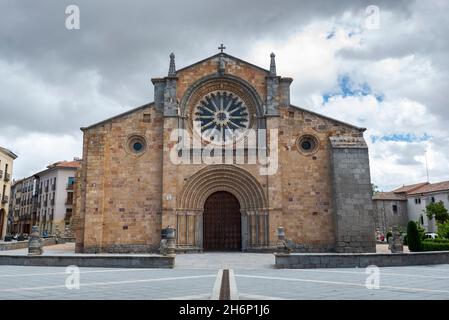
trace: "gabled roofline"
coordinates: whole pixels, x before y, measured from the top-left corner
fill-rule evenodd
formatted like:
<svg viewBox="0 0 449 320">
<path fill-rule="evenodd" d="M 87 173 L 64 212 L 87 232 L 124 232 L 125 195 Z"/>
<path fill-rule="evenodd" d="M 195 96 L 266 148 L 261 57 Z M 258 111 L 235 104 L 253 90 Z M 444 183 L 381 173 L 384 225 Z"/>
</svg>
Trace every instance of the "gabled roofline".
<svg viewBox="0 0 449 320">
<path fill-rule="evenodd" d="M 448 187 L 444 186 L 439 189 L 427 191 L 425 189 L 429 187 L 435 187 L 435 185 L 442 185 L 447 183 L 449 181 L 439 181 L 441 182 L 433 183 L 428 183 L 418 188 L 411 191 L 406 194 L 408 196 L 414 196 L 418 195 L 431 194 L 444 193 L 449 191 L 449 185 Z"/>
<path fill-rule="evenodd" d="M 137 107 L 120 114 L 118 114 L 114 116 L 94 124 L 90 125 L 86 127 L 81 127 L 80 130 L 84 132 L 84 131 L 92 128 L 106 123 L 113 120 L 132 113 L 141 109 L 143 109 L 147 107 L 151 107 L 154 106 L 154 102 L 151 102 L 144 105 Z"/>
<path fill-rule="evenodd" d="M 13 160 L 17 158 L 18 156 L 14 153 L 8 149 L 3 147 L 0 147 L 0 151 L 6 155 L 12 158 L 13 158 Z"/>
<path fill-rule="evenodd" d="M 404 185 L 393 190 L 392 191 L 392 192 L 397 193 L 402 193 L 409 194 L 421 188 L 430 184 L 429 182 L 422 182 L 420 183 L 412 184 L 408 185 Z M 405 191 L 400 189 L 408 189 Z"/>
<path fill-rule="evenodd" d="M 80 167 L 63 167 L 53 166 L 55 167 L 46 168 L 46 169 L 36 173 L 31 176 L 33 176 L 37 178 L 39 178 L 44 174 L 57 170 L 76 170 Z M 25 179 L 27 179 L 26 177 Z"/>
<path fill-rule="evenodd" d="M 176 73 L 183 71 L 194 66 L 205 62 L 206 61 L 220 56 L 221 54 L 226 57 L 231 58 L 239 62 L 244 63 L 250 66 L 269 74 L 271 72 L 270 71 L 259 66 L 253 64 L 249 62 L 236 57 L 228 54 L 226 53 L 218 53 L 211 56 L 201 60 L 189 65 L 177 70 L 176 69 Z"/>
<path fill-rule="evenodd" d="M 361 132 L 367 131 L 366 130 L 366 128 L 356 126 L 339 120 L 329 117 L 313 111 L 303 108 L 290 104 L 290 106 L 300 110 L 306 112 L 310 113 L 319 117 L 321 117 L 330 121 L 336 122 L 340 124 L 354 128 Z"/>
</svg>

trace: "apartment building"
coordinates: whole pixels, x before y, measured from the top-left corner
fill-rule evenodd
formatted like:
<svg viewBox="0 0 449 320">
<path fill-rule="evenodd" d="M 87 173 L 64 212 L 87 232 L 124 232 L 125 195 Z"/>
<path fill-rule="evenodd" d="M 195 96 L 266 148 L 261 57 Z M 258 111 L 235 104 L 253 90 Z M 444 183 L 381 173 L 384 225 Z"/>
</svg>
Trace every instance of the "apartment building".
<svg viewBox="0 0 449 320">
<path fill-rule="evenodd" d="M 8 223 L 9 200 L 10 194 L 11 182 L 13 166 L 13 162 L 18 156 L 6 148 L 0 147 L 0 238 L 2 241 L 6 234 Z"/>
<path fill-rule="evenodd" d="M 31 231 L 31 227 L 36 224 L 38 220 L 37 213 L 37 181 L 36 177 L 32 176 L 14 182 L 11 188 L 10 215 L 10 219 L 11 223 L 9 233 L 25 233 L 29 234 Z"/>
<path fill-rule="evenodd" d="M 43 234 L 54 234 L 57 228 L 62 232 L 70 223 L 72 215 L 73 195 L 76 171 L 80 166 L 80 160 L 75 157 L 74 161 L 61 161 L 48 166 L 47 169 L 40 172 L 34 175 L 36 179 L 36 214 L 37 218 L 36 222 Z"/>
</svg>

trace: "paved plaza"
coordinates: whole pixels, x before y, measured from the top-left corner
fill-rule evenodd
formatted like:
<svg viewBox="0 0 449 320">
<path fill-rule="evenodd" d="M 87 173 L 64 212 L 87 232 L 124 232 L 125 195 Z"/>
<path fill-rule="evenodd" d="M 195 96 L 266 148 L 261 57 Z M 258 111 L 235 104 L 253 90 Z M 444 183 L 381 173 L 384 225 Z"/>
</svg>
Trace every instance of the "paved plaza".
<svg viewBox="0 0 449 320">
<path fill-rule="evenodd" d="M 416 266 L 412 267 L 379 267 L 379 288 L 368 289 L 366 283 L 369 276 L 364 268 L 312 269 L 274 269 L 274 256 L 270 254 L 240 253 L 205 253 L 201 254 L 180 254 L 176 256 L 176 267 L 172 269 L 150 269 L 80 268 L 79 288 L 68 289 L 66 283 L 71 274 L 66 273 L 65 267 L 0 266 L 0 299 L 164 299 L 205 300 L 210 299 L 219 269 L 233 269 L 238 293 L 241 300 L 264 299 L 430 299 L 449 299 L 449 265 Z M 71 250 L 70 245 L 46 247 L 46 254 L 63 253 Z"/>
</svg>

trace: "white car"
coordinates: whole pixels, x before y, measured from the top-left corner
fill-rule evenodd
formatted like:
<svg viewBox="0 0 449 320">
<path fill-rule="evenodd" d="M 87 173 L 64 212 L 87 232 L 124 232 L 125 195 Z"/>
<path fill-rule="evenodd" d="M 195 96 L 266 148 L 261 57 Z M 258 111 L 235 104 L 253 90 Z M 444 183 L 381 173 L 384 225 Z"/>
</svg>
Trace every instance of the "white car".
<svg viewBox="0 0 449 320">
<path fill-rule="evenodd" d="M 429 233 L 425 233 L 425 238 L 430 239 L 434 239 L 438 237 L 439 236 L 435 233 L 433 233 L 427 232 Z"/>
</svg>

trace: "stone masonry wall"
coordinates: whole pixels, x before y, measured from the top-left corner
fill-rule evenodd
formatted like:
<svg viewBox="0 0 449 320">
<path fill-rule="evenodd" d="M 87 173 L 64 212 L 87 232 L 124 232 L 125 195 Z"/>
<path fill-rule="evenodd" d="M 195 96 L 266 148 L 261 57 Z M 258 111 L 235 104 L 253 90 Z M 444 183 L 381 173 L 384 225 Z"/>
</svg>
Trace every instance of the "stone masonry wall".
<svg viewBox="0 0 449 320">
<path fill-rule="evenodd" d="M 129 252 L 143 252 L 155 250 L 159 246 L 160 240 L 161 218 L 162 152 L 162 114 L 149 106 L 131 114 L 92 128 L 85 131 L 83 167 L 85 171 L 83 179 L 84 193 L 80 210 L 84 210 L 84 219 L 83 252 Z M 133 135 L 140 135 L 146 138 L 146 151 L 137 155 L 128 150 L 128 138 Z"/>
<path fill-rule="evenodd" d="M 369 165 L 368 150 L 363 140 L 344 137 L 343 139 L 331 138 L 332 147 L 331 150 L 331 160 L 333 179 L 333 194 L 335 211 L 336 249 L 337 252 L 375 252 L 375 231 L 372 200 L 372 192 Z"/>
<path fill-rule="evenodd" d="M 287 238 L 291 240 L 295 251 L 303 252 L 332 251 L 335 246 L 334 218 L 335 214 L 332 201 L 332 195 L 330 147 L 329 136 L 353 135 L 359 137 L 363 134 L 356 128 L 332 121 L 301 109 L 293 107 L 280 108 L 279 147 L 280 168 L 282 177 L 282 221 Z M 307 134 L 316 137 L 319 144 L 316 152 L 309 154 L 299 153 L 298 138 Z"/>
</svg>

